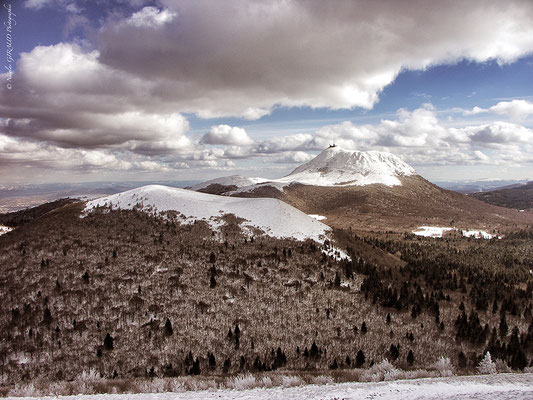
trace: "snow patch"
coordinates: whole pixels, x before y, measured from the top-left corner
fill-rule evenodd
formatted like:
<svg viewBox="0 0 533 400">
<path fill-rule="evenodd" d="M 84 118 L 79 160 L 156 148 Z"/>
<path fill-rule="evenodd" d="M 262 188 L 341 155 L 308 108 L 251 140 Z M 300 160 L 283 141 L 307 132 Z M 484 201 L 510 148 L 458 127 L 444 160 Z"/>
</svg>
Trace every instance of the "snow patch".
<svg viewBox="0 0 533 400">
<path fill-rule="evenodd" d="M 486 232 L 487 231 L 477 230 L 462 230 L 462 235 L 465 237 L 473 237 L 477 239 L 493 239 L 495 236 Z M 501 235 L 496 238 L 501 239 Z"/>
<path fill-rule="evenodd" d="M 412 233 L 418 236 L 429 237 L 438 238 L 442 238 L 444 232 L 447 232 L 452 230 L 455 228 L 444 227 L 424 226 L 420 226 L 417 231 L 413 231 Z"/>
<path fill-rule="evenodd" d="M 328 219 L 325 216 L 313 214 L 308 214 L 309 217 L 313 218 L 318 221 L 324 220 Z"/>
<path fill-rule="evenodd" d="M 6 226 L 0 225 L 0 236 L 5 234 L 13 230 L 15 228 L 13 228 Z"/>
<path fill-rule="evenodd" d="M 417 228 L 417 230 L 412 232 L 414 234 L 418 236 L 430 237 L 437 238 L 441 238 L 445 232 L 454 231 L 458 231 L 458 228 L 442 227 L 426 226 L 422 226 Z M 485 239 L 489 240 L 495 238 L 502 239 L 502 236 L 497 236 L 490 234 L 485 231 L 481 230 L 461 230 L 462 236 L 467 237 L 472 237 L 478 239 Z"/>
</svg>

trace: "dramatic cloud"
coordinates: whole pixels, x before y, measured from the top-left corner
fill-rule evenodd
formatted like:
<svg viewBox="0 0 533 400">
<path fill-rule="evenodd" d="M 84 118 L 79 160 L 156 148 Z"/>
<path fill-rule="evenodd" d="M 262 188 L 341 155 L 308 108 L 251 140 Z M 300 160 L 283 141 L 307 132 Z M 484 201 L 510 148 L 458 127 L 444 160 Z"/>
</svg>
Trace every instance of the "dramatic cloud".
<svg viewBox="0 0 533 400">
<path fill-rule="evenodd" d="M 439 2 L 428 7 L 425 1 L 397 2 L 338 1 L 332 4 L 321 1 L 216 2 L 197 0 L 163 0 L 164 9 L 150 9 L 150 15 L 176 15 L 170 22 L 148 30 L 143 26 L 111 22 L 102 28 L 99 37 L 100 62 L 109 66 L 149 80 L 164 79 L 167 83 L 159 94 L 181 100 L 182 111 L 193 112 L 203 117 L 235 115 L 253 119 L 268 113 L 275 106 L 304 106 L 333 108 L 372 107 L 378 100 L 379 93 L 403 69 L 423 69 L 431 65 L 455 62 L 464 58 L 482 62 L 493 58 L 504 64 L 533 51 L 533 27 L 529 22 L 533 17 L 533 3 L 524 1 L 506 2 L 493 1 Z"/>
<path fill-rule="evenodd" d="M 0 103 L 0 125 L 6 134 L 15 137 L 39 140 L 69 148 L 120 148 L 143 154 L 174 154 L 195 151 L 194 146 L 185 135 L 189 127 L 187 120 L 179 113 L 171 112 L 172 106 L 150 101 L 149 91 L 154 87 L 138 79 L 108 68 L 98 63 L 98 51 L 85 52 L 77 45 L 59 44 L 54 46 L 37 47 L 30 53 L 22 54 L 17 66 L 17 85 L 10 91 L 4 87 L 0 88 L 0 92 L 8 101 Z M 47 62 L 52 57 L 55 63 Z"/>
<path fill-rule="evenodd" d="M 423 0 L 399 2 L 285 0 L 257 1 L 164 0 L 149 2 L 142 0 L 114 0 L 100 18 L 89 19 L 90 0 L 25 0 L 26 13 L 37 12 L 44 7 L 66 9 L 65 33 L 92 28 L 95 33 L 69 43 L 39 46 L 19 57 L 12 79 L 13 90 L 0 85 L 0 132 L 3 142 L 2 161 L 35 164 L 45 159 L 51 165 L 69 164 L 77 167 L 129 169 L 232 168 L 233 159 L 263 158 L 273 162 L 297 163 L 333 143 L 349 148 L 393 150 L 415 163 L 500 163 L 532 159 L 531 129 L 501 122 L 480 126 L 450 128 L 450 123 L 443 125 L 430 105 L 412 111 L 400 110 L 397 116 L 374 125 L 357 125 L 350 121 L 323 127 L 315 132 L 253 141 L 243 128 L 217 124 L 199 142 L 191 140 L 187 113 L 203 118 L 234 116 L 250 120 L 258 119 L 281 107 L 303 107 L 336 109 L 373 108 L 381 92 L 402 70 L 424 69 L 432 65 L 452 64 L 461 60 L 511 62 L 533 52 L 533 2 L 481 0 L 427 3 Z M 518 120 L 533 114 L 532 104 L 524 99 L 498 103 L 488 109 L 474 108 L 470 114 L 488 112 Z"/>
<path fill-rule="evenodd" d="M 250 145 L 254 142 L 247 134 L 245 130 L 241 128 L 228 126 L 229 125 L 220 125 L 211 127 L 209 133 L 205 134 L 202 139 L 201 142 L 205 144 L 218 145 L 228 145 L 245 146 Z"/>
<path fill-rule="evenodd" d="M 500 115 L 504 115 L 512 120 L 519 121 L 524 119 L 533 114 L 533 103 L 525 100 L 520 99 L 516 99 L 511 101 L 506 101 L 500 102 L 493 106 L 487 109 L 482 108 L 475 106 L 472 110 L 468 110 L 463 113 L 466 115 L 473 115 L 483 113 L 494 113 Z"/>
</svg>

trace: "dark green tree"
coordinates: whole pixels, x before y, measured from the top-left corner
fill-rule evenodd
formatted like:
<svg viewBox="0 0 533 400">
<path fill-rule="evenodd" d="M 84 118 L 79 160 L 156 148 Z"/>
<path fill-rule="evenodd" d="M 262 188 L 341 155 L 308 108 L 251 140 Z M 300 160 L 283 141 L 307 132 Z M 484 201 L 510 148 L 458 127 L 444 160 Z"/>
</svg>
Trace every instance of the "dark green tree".
<svg viewBox="0 0 533 400">
<path fill-rule="evenodd" d="M 165 335 L 169 336 L 173 334 L 173 330 L 172 326 L 171 321 L 167 318 L 165 325 Z"/>
<path fill-rule="evenodd" d="M 107 333 L 104 340 L 104 349 L 109 350 L 113 350 L 114 346 L 114 338 L 108 333 Z"/>
<path fill-rule="evenodd" d="M 413 350 L 409 350 L 407 357 L 407 361 L 408 365 L 412 366 L 414 363 L 414 355 L 412 351 Z"/>
<path fill-rule="evenodd" d="M 365 361 L 365 356 L 363 351 L 361 350 L 360 349 L 356 355 L 356 361 L 355 365 L 357 368 L 361 368 L 364 365 Z"/>
<path fill-rule="evenodd" d="M 506 314 L 504 310 L 501 314 L 500 322 L 499 327 L 499 334 L 502 339 L 506 337 L 508 332 L 508 325 L 506 319 Z"/>
</svg>

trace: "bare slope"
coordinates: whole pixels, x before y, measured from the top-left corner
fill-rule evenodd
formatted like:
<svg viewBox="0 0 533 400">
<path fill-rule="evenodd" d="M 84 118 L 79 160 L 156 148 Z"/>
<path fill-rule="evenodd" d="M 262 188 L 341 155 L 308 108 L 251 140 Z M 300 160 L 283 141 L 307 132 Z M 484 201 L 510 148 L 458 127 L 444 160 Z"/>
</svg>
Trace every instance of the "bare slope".
<svg viewBox="0 0 533 400">
<path fill-rule="evenodd" d="M 284 191 L 283 200 L 309 214 L 319 214 L 328 217 L 324 222 L 333 227 L 349 227 L 362 230 L 382 229 L 387 230 L 406 230 L 416 226 L 442 224 L 464 228 L 503 229 L 512 225 L 533 223 L 533 213 L 523 213 L 487 204 L 459 193 L 442 189 L 419 176 L 399 177 L 403 185 L 391 187 L 380 185 L 357 186 L 334 188 L 300 185 L 292 185 Z"/>
<path fill-rule="evenodd" d="M 524 210 L 533 208 L 533 182 L 527 182 L 527 183 L 516 185 L 512 185 L 511 187 L 485 192 L 473 193 L 471 196 L 490 204 L 511 208 Z"/>
</svg>

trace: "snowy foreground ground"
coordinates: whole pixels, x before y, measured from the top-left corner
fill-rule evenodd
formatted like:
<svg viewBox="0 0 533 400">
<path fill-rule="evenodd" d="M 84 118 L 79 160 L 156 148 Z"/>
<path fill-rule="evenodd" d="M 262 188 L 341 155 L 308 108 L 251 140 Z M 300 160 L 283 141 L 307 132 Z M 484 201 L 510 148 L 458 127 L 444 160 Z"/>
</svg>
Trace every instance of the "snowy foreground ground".
<svg viewBox="0 0 533 400">
<path fill-rule="evenodd" d="M 226 400 L 230 399 L 249 400 L 279 400 L 292 399 L 299 400 L 310 399 L 314 400 L 369 399 L 391 400 L 396 399 L 420 399 L 457 400 L 462 399 L 471 400 L 508 399 L 518 400 L 533 399 L 533 374 L 501 374 L 493 375 L 439 378 L 433 378 L 377 383 L 348 383 L 321 385 L 310 385 L 288 388 L 259 388 L 239 391 L 235 390 L 219 390 L 176 393 L 95 395 L 48 397 L 46 399 L 115 400 L 123 399 L 128 400 L 168 400 L 181 399 L 185 400 L 216 399 Z M 28 400 L 35 398 L 24 398 Z"/>
</svg>

